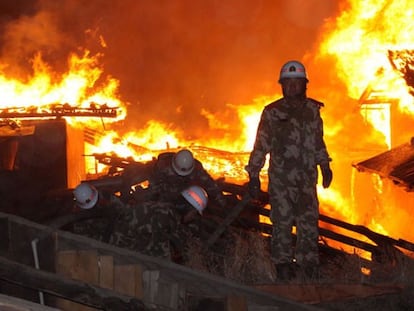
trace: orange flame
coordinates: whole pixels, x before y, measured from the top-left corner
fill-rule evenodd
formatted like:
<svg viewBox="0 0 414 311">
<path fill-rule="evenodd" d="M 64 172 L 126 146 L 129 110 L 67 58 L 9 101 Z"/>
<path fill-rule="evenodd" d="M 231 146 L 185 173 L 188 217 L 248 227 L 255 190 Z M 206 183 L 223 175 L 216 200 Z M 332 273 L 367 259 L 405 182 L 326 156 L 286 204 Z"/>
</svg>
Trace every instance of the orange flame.
<svg viewBox="0 0 414 311">
<path fill-rule="evenodd" d="M 40 53 L 35 56 L 33 60 L 33 75 L 29 77 L 23 82 L 17 79 L 8 78 L 4 72 L 1 72 L 0 79 L 0 92 L 2 95 L 0 101 L 0 108 L 7 108 L 8 112 L 12 111 L 19 112 L 30 110 L 40 112 L 48 112 L 52 107 L 65 104 L 71 107 L 78 107 L 87 108 L 93 105 L 97 106 L 118 107 L 117 117 L 113 119 L 108 119 L 108 123 L 118 121 L 125 118 L 126 114 L 125 106 L 117 96 L 117 91 L 119 84 L 117 80 L 109 77 L 101 81 L 97 81 L 102 78 L 103 69 L 98 66 L 100 54 L 93 56 L 87 51 L 81 56 L 72 53 L 68 61 L 68 72 L 61 75 L 53 72 L 43 61 Z M 82 118 L 73 117 L 67 119 L 73 126 L 92 123 L 100 124 L 92 118 L 86 120 Z"/>
<path fill-rule="evenodd" d="M 403 114 L 414 115 L 413 98 L 406 83 L 401 74 L 393 65 L 390 58 L 390 52 L 406 50 L 414 51 L 414 26 L 412 22 L 414 15 L 414 9 L 411 2 L 407 0 L 399 1 L 366 1 L 350 0 L 342 3 L 341 14 L 334 19 L 327 20 L 319 49 L 320 56 L 335 60 L 335 74 L 343 83 L 347 90 L 347 96 L 358 101 L 361 114 L 381 135 L 376 137 L 378 143 L 385 143 L 390 149 L 393 144 L 391 137 L 392 131 L 396 131 L 397 124 L 392 123 L 393 114 L 399 113 Z M 372 179 L 372 191 L 368 191 L 368 183 L 363 185 L 367 190 L 361 190 L 363 202 L 357 202 L 352 189 L 352 199 L 349 203 L 342 206 L 335 204 L 336 213 L 342 213 L 347 220 L 362 223 L 372 230 L 386 235 L 393 229 L 392 235 L 408 236 L 412 239 L 411 229 L 401 226 L 397 230 L 398 222 L 404 224 L 406 215 L 401 206 L 397 207 L 393 201 L 386 197 L 385 185 L 377 177 Z M 363 156 L 367 158 L 374 155 L 368 148 Z M 355 172 L 350 174 L 350 182 L 354 184 Z M 354 137 L 358 129 L 352 128 L 350 135 Z M 326 202 L 327 198 L 325 193 L 321 192 L 322 201 Z M 337 200 L 347 192 L 337 193 Z M 349 142 L 358 141 L 356 136 Z M 399 218 L 387 216 L 396 214 Z M 354 162 L 362 158 L 354 158 Z M 331 146 L 332 151 L 336 146 Z M 339 157 L 346 156 L 342 153 Z"/>
<path fill-rule="evenodd" d="M 414 12 L 411 1 L 395 1 L 389 2 L 373 1 L 363 1 L 351 0 L 349 6 L 338 18 L 327 25 L 326 37 L 320 48 L 321 54 L 332 55 L 336 57 L 336 67 L 337 73 L 341 80 L 346 81 L 349 96 L 358 99 L 368 86 L 372 83 L 379 89 L 387 91 L 388 97 L 400 99 L 401 107 L 409 109 L 412 99 L 407 92 L 407 86 L 398 73 L 393 69 L 387 56 L 389 50 L 414 49 L 414 44 L 412 38 L 414 31 L 412 20 L 414 16 Z"/>
</svg>

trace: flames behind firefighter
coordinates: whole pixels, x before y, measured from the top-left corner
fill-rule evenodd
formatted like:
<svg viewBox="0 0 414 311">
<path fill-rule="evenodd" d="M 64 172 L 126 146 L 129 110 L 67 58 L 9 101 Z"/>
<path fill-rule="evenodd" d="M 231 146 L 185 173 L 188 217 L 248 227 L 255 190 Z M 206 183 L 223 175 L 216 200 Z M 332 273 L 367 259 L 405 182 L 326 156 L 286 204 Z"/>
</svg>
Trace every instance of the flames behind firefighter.
<svg viewBox="0 0 414 311">
<path fill-rule="evenodd" d="M 269 201 L 271 206 L 270 217 L 272 224 L 271 255 L 276 267 L 278 278 L 282 280 L 289 280 L 295 277 L 297 264 L 307 277 L 317 276 L 319 264 L 318 243 L 318 228 L 319 206 L 316 187 L 318 175 L 318 165 L 322 173 L 324 188 L 329 187 L 332 180 L 332 172 L 329 165 L 330 159 L 323 137 L 323 122 L 319 112 L 323 104 L 306 96 L 306 90 L 308 81 L 304 65 L 297 61 L 289 61 L 281 67 L 279 80 L 283 93 L 283 98 L 279 99 L 265 107 L 262 113 L 257 132 L 254 147 L 251 153 L 246 170 L 249 174 L 249 193 L 256 198 L 260 190 L 260 183 L 259 174 L 265 163 L 266 155 L 270 154 L 268 173 L 269 183 L 268 182 Z M 293 248 L 292 227 L 296 223 L 296 242 Z"/>
</svg>

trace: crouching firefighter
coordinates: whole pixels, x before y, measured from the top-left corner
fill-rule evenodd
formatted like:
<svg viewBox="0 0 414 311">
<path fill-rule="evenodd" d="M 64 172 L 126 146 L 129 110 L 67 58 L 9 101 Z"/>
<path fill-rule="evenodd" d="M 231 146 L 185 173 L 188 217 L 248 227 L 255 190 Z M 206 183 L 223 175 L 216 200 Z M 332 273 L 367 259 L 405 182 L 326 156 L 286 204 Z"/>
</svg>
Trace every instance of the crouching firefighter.
<svg viewBox="0 0 414 311">
<path fill-rule="evenodd" d="M 190 187 L 182 192 L 183 201 L 176 203 L 161 201 L 148 201 L 136 204 L 126 208 L 121 209 L 117 217 L 114 221 L 113 231 L 110 238 L 109 243 L 121 247 L 130 249 L 144 254 L 169 260 L 182 264 L 182 259 L 185 243 L 185 235 L 182 226 L 195 220 L 207 206 L 207 193 L 200 187 Z"/>
<path fill-rule="evenodd" d="M 108 242 L 110 234 L 112 231 L 113 220 L 120 208 L 125 208 L 125 204 L 114 194 L 103 189 L 99 189 L 89 182 L 81 182 L 73 191 L 73 198 L 75 203 L 73 207 L 73 212 L 79 216 L 77 221 L 73 226 L 73 231 L 74 233 L 87 236 L 103 242 Z"/>
</svg>

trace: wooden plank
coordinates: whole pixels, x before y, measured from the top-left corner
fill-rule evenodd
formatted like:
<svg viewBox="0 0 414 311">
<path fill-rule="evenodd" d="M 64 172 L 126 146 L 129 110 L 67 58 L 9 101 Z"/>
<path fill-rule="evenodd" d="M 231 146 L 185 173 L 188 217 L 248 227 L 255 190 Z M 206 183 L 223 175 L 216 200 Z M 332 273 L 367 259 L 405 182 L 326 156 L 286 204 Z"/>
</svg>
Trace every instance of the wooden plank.
<svg viewBox="0 0 414 311">
<path fill-rule="evenodd" d="M 97 251 L 93 250 L 70 250 L 68 251 L 63 251 L 57 252 L 56 257 L 56 272 L 64 276 L 69 277 L 80 280 L 90 283 L 95 284 L 99 284 L 98 271 L 98 255 Z"/>
<path fill-rule="evenodd" d="M 88 249 L 92 247 L 97 250 L 99 254 L 112 255 L 116 263 L 134 264 L 138 263 L 146 270 L 159 270 L 163 272 L 163 277 L 173 283 L 183 285 L 187 293 L 202 297 L 219 295 L 223 297 L 233 294 L 244 296 L 250 305 L 261 305 L 278 307 L 286 311 L 317 310 L 317 308 L 262 291 L 240 283 L 215 275 L 196 270 L 158 258 L 144 255 L 127 249 L 121 248 L 64 231 L 57 231 L 45 226 L 14 215 L 0 213 L 0 217 L 3 215 L 18 226 L 19 230 L 33 232 L 29 235 L 41 236 L 53 234 L 56 238 L 55 249 L 63 250 L 74 249 Z M 54 275 L 49 276 L 53 282 L 41 279 L 45 271 L 34 271 L 35 280 L 31 282 L 24 280 L 29 278 L 15 273 L 8 274 L 8 267 L 0 262 L 0 279 L 8 279 L 21 286 L 27 286 L 44 292 L 48 294 L 68 298 L 68 299 L 95 306 L 107 302 L 106 298 L 120 299 L 124 296 L 129 301 L 131 297 L 120 293 L 81 282 Z M 30 249 L 30 244 L 21 246 Z M 21 269 L 16 269 L 19 273 Z"/>
<path fill-rule="evenodd" d="M 99 284 L 98 255 L 96 251 L 81 251 L 76 250 L 72 251 L 61 251 L 56 253 L 56 272 L 60 275 L 95 285 Z M 56 299 L 56 306 L 64 310 L 81 311 L 90 311 L 95 309 L 74 302 L 63 299 Z"/>
<path fill-rule="evenodd" d="M 164 275 L 165 274 L 158 270 L 147 270 L 143 272 L 143 279 L 145 292 L 145 296 L 146 300 L 150 303 L 156 303 L 161 306 L 168 308 L 170 310 L 182 310 L 184 306 L 184 302 L 186 298 L 186 290 L 182 285 L 175 281 L 170 279 Z"/>
<path fill-rule="evenodd" d="M 103 255 L 98 257 L 99 277 L 99 286 L 104 288 L 113 289 L 114 287 L 114 261 L 113 256 L 103 256 Z"/>
<path fill-rule="evenodd" d="M 226 311 L 248 311 L 248 305 L 246 300 L 245 297 L 237 295 L 228 295 L 226 301 Z"/>
<path fill-rule="evenodd" d="M 116 265 L 114 268 L 114 290 L 124 294 L 142 299 L 144 298 L 144 290 L 143 286 L 142 273 L 143 269 L 141 265 L 137 264 L 132 264 L 130 265 Z"/>
<path fill-rule="evenodd" d="M 24 265 L 0 256 L 0 279 L 24 287 L 44 292 L 53 296 L 60 297 L 85 305 L 100 309 L 104 308 L 109 309 L 110 304 L 119 306 L 118 310 L 125 310 L 120 307 L 127 308 L 133 306 L 137 311 L 141 310 L 145 310 L 145 306 L 143 302 L 136 298 L 121 294 L 111 290 L 73 279 L 57 275 L 57 274 L 35 269 L 32 267 Z M 71 309 L 63 309 L 66 310 L 73 310 Z"/>
<path fill-rule="evenodd" d="M 61 311 L 61 310 L 44 305 L 32 302 L 33 301 L 25 300 L 20 298 L 9 296 L 2 294 L 0 294 L 0 310 L 5 311 L 57 311 Z"/>
</svg>

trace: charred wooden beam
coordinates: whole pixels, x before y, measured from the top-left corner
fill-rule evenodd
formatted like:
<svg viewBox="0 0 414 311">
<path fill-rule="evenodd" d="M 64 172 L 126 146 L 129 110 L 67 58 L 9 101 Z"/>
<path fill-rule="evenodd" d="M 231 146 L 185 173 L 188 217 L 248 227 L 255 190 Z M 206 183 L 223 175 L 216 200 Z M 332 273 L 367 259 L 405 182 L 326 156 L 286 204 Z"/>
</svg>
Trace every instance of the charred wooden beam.
<svg viewBox="0 0 414 311">
<path fill-rule="evenodd" d="M 98 108 L 85 108 L 75 107 L 65 108 L 51 108 L 49 111 L 27 110 L 23 108 L 11 109 L 0 109 L 0 118 L 32 118 L 55 117 L 102 117 L 113 118 L 117 117 L 117 108 L 110 108 L 106 107 Z"/>
<path fill-rule="evenodd" d="M 367 237 L 372 240 L 375 244 L 365 242 L 353 237 L 345 235 L 323 227 L 319 226 L 319 232 L 321 236 L 371 253 L 373 260 L 380 262 L 386 262 L 394 259 L 401 253 L 396 246 L 410 250 L 412 246 L 409 242 L 402 240 L 395 240 L 386 236 L 376 233 L 363 226 L 350 224 L 324 215 L 320 215 L 320 220 L 327 223 Z M 255 221 L 241 217 L 233 218 L 233 215 L 239 215 L 237 209 L 237 204 L 225 211 L 217 209 L 213 209 L 209 211 L 210 214 L 220 217 L 216 233 L 211 235 L 209 242 L 214 241 L 213 237 L 217 240 L 217 232 L 222 233 L 225 228 L 231 224 L 237 227 L 245 227 L 257 230 L 262 233 L 272 235 L 272 228 L 271 224 Z M 258 201 L 251 201 L 245 208 L 255 209 L 260 214 L 269 218 L 270 210 L 262 206 L 262 202 Z M 232 220 L 226 222 L 226 219 Z"/>
<path fill-rule="evenodd" d="M 375 232 L 371 230 L 366 227 L 359 225 L 353 225 L 343 221 L 324 215 L 320 215 L 320 220 L 333 225 L 364 235 L 370 239 L 378 245 L 389 244 L 401 247 L 414 252 L 414 244 L 404 240 L 397 240 L 392 238 Z"/>
<path fill-rule="evenodd" d="M 213 245 L 220 236 L 226 229 L 240 214 L 246 205 L 251 199 L 251 197 L 247 192 L 237 205 L 233 207 L 231 211 L 223 221 L 216 229 L 210 237 L 207 242 L 208 247 L 209 246 Z"/>
<path fill-rule="evenodd" d="M 379 251 L 381 247 L 383 250 L 379 253 L 385 252 L 391 254 L 400 252 L 394 247 L 397 246 L 410 251 L 414 251 L 414 244 L 404 240 L 397 240 L 392 238 L 375 232 L 361 225 L 355 225 L 330 217 L 326 215 L 320 214 L 319 219 L 324 222 L 365 236 L 378 245 L 379 246 L 374 249 L 370 246 L 371 244 L 357 240 L 324 228 L 321 228 L 325 236 L 338 241 L 353 246 L 360 248 L 358 245 L 362 245 L 364 250 L 370 251 Z M 270 210 L 263 207 L 268 203 L 268 194 L 263 192 L 261 198 L 255 204 L 251 204 L 245 208 L 257 209 L 259 214 L 269 218 Z M 243 193 L 244 187 L 242 186 L 233 186 L 227 183 L 223 183 L 222 186 L 225 189 L 232 189 L 238 194 Z"/>
</svg>

